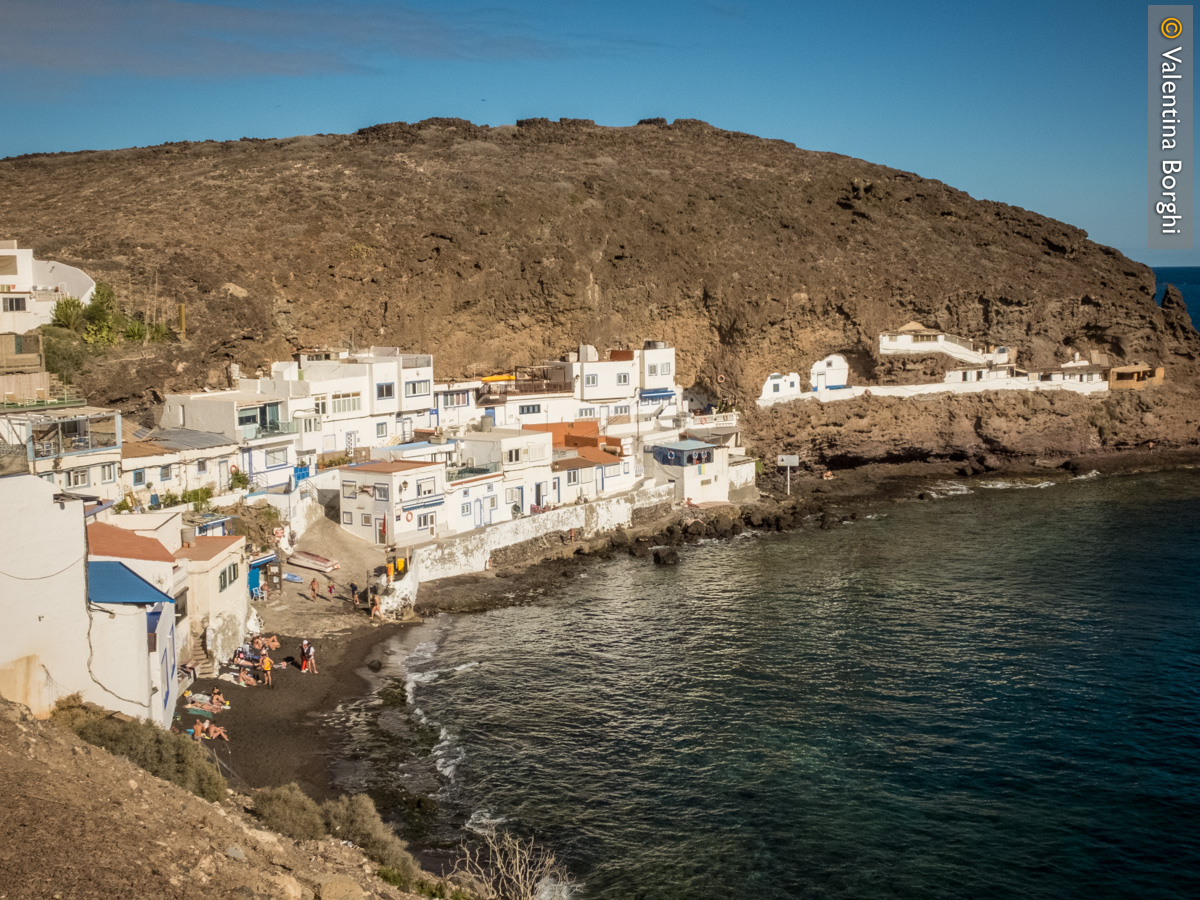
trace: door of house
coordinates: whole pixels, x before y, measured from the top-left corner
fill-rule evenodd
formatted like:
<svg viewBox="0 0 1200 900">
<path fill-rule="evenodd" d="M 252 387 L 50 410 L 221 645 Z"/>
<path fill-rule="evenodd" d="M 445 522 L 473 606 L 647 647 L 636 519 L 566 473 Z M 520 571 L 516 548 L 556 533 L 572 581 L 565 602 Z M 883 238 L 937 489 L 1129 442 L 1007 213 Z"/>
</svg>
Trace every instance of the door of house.
<svg viewBox="0 0 1200 900">
<path fill-rule="evenodd" d="M 387 544 L 386 519 L 382 517 L 375 517 L 375 524 L 376 542 L 380 544 Z"/>
<path fill-rule="evenodd" d="M 553 487 L 553 492 L 555 496 L 555 504 L 561 504 L 560 478 L 554 478 L 552 483 Z"/>
<path fill-rule="evenodd" d="M 221 460 L 219 463 L 219 491 L 223 492 L 228 490 L 230 482 L 229 460 Z"/>
<path fill-rule="evenodd" d="M 826 386 L 826 373 L 821 372 L 816 375 L 816 390 L 819 391 L 824 390 Z"/>
<path fill-rule="evenodd" d="M 345 444 L 348 457 L 349 456 L 353 456 L 357 445 L 357 431 L 347 431 L 345 437 Z"/>
<path fill-rule="evenodd" d="M 476 499 L 474 502 L 474 524 L 476 528 L 482 527 L 484 525 L 483 504 L 482 499 Z"/>
</svg>

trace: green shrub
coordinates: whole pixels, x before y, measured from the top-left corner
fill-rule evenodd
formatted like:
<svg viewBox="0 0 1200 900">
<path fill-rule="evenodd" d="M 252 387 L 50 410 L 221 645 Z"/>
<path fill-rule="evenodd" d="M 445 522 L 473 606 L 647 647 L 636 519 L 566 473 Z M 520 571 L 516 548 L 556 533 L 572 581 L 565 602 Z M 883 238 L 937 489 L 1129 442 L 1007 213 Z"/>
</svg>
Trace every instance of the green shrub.
<svg viewBox="0 0 1200 900">
<path fill-rule="evenodd" d="M 71 332 L 60 328 L 43 327 L 43 334 L 46 370 L 58 376 L 67 385 L 72 384 L 76 376 L 84 373 L 87 354 L 78 337 Z"/>
<path fill-rule="evenodd" d="M 418 875 L 418 867 L 403 841 L 397 837 L 392 828 L 382 821 L 371 798 L 367 794 L 343 795 L 325 803 L 323 810 L 328 831 L 334 837 L 350 841 L 358 846 L 371 858 L 396 874 L 400 878 L 411 882 Z"/>
<path fill-rule="evenodd" d="M 182 502 L 179 496 L 172 492 L 168 491 L 160 496 L 159 501 L 159 505 L 164 508 L 172 507 L 178 505 Z"/>
<path fill-rule="evenodd" d="M 225 797 L 226 783 L 204 748 L 185 735 L 169 732 L 145 720 L 124 721 L 82 706 L 79 694 L 74 694 L 59 701 L 53 715 L 54 720 L 72 731 L 85 741 L 103 748 L 114 755 L 123 756 L 151 774 L 178 785 L 207 800 L 216 801 Z"/>
<path fill-rule="evenodd" d="M 325 836 L 326 830 L 320 807 L 293 782 L 281 787 L 263 789 L 255 797 L 255 811 L 267 827 L 279 833 L 297 840 L 315 840 Z"/>
<path fill-rule="evenodd" d="M 169 326 L 164 323 L 157 323 L 150 326 L 148 335 L 150 342 L 159 343 L 168 342 L 174 340 L 175 334 Z"/>
<path fill-rule="evenodd" d="M 145 323 L 139 320 L 132 320 L 126 326 L 124 335 L 127 340 L 133 342 L 146 342 L 149 336 L 149 332 Z"/>
<path fill-rule="evenodd" d="M 64 297 L 55 302 L 52 312 L 52 324 L 76 333 L 80 332 L 86 321 L 83 305 L 77 297 Z"/>
<path fill-rule="evenodd" d="M 87 323 L 82 339 L 88 344 L 96 348 L 100 348 L 114 346 L 120 342 L 122 336 L 112 322 Z"/>
<path fill-rule="evenodd" d="M 232 473 L 230 480 L 231 487 L 234 489 L 245 489 L 249 487 L 250 483 L 248 475 L 240 470 Z"/>
</svg>

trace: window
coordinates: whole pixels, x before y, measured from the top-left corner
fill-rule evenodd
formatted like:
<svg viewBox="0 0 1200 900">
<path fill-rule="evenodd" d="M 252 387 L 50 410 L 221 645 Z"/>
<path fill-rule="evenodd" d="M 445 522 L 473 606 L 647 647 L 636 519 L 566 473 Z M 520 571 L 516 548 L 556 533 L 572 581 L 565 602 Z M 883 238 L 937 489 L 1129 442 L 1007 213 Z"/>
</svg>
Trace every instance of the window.
<svg viewBox="0 0 1200 900">
<path fill-rule="evenodd" d="M 361 410 L 361 392 L 332 393 L 332 409 L 333 413 L 337 413 L 352 412 Z"/>
<path fill-rule="evenodd" d="M 664 363 L 660 365 L 660 370 L 659 374 L 665 376 L 671 373 L 671 363 Z"/>
<path fill-rule="evenodd" d="M 405 397 L 425 396 L 430 393 L 430 382 L 427 380 L 411 381 L 405 383 Z"/>
<path fill-rule="evenodd" d="M 626 405 L 621 405 L 614 408 L 614 415 L 631 415 L 631 410 L 630 406 Z"/>
<path fill-rule="evenodd" d="M 371 518 L 370 514 L 365 513 L 361 515 L 361 525 L 368 528 L 371 524 Z"/>
<path fill-rule="evenodd" d="M 506 462 L 511 463 L 516 463 L 520 461 L 521 457 L 521 453 L 520 449 L 511 449 L 506 452 Z"/>
<path fill-rule="evenodd" d="M 650 364 L 647 368 L 647 372 L 648 376 L 658 376 L 658 364 Z"/>
<path fill-rule="evenodd" d="M 422 479 L 417 481 L 417 496 L 430 496 L 434 494 L 435 486 L 435 478 Z"/>
<path fill-rule="evenodd" d="M 486 508 L 493 510 L 497 508 L 498 501 L 495 496 L 490 496 L 492 497 L 487 498 L 488 502 L 488 507 Z"/>
<path fill-rule="evenodd" d="M 390 488 L 388 484 L 380 483 L 376 483 L 374 487 L 374 496 L 376 501 L 388 501 Z"/>
<path fill-rule="evenodd" d="M 598 385 L 598 375 L 594 374 L 585 375 L 585 386 L 593 387 Z"/>
<path fill-rule="evenodd" d="M 160 467 L 159 478 L 160 482 L 169 482 L 172 478 L 172 467 L 169 465 Z"/>
<path fill-rule="evenodd" d="M 279 467 L 287 465 L 288 461 L 287 448 L 282 448 L 270 449 L 265 451 L 265 460 L 268 468 Z"/>
<path fill-rule="evenodd" d="M 324 395 L 318 395 L 313 397 L 315 411 L 319 417 L 327 414 L 327 397 Z"/>
<path fill-rule="evenodd" d="M 528 415 L 539 414 L 541 411 L 541 404 L 528 404 L 519 406 L 519 415 Z"/>
<path fill-rule="evenodd" d="M 383 438 L 387 437 L 387 422 L 380 422 L 376 424 L 376 434 L 377 438 Z"/>
<path fill-rule="evenodd" d="M 132 472 L 132 482 L 135 487 L 144 486 L 146 482 L 145 474 L 145 470 L 139 469 Z"/>
<path fill-rule="evenodd" d="M 197 466 L 197 475 L 205 475 L 207 472 L 207 460 L 198 460 L 196 464 Z"/>
<path fill-rule="evenodd" d="M 21 312 L 26 311 L 26 298 L 22 297 L 5 297 L 3 300 L 3 312 Z"/>
<path fill-rule="evenodd" d="M 303 433 L 312 433 L 321 431 L 321 418 L 314 416 L 310 416 L 302 418 L 303 428 Z"/>
<path fill-rule="evenodd" d="M 520 491 L 516 488 L 508 488 L 505 493 L 506 500 L 505 502 L 510 504 L 520 502 Z"/>
<path fill-rule="evenodd" d="M 353 514 L 348 511 L 343 513 L 342 520 L 344 525 L 353 525 Z"/>
<path fill-rule="evenodd" d="M 219 577 L 219 590 L 223 591 L 235 584 L 238 580 L 239 568 L 237 563 L 234 563 L 221 570 Z"/>
<path fill-rule="evenodd" d="M 580 418 L 597 418 L 597 412 L 595 408 L 580 408 L 578 416 Z"/>
<path fill-rule="evenodd" d="M 239 427 L 250 425 L 256 425 L 260 424 L 259 417 L 259 409 L 256 407 L 253 408 L 238 410 L 238 423 Z"/>
<path fill-rule="evenodd" d="M 447 408 L 464 407 L 470 405 L 470 391 L 456 391 L 454 392 L 446 392 L 443 396 L 443 406 Z"/>
<path fill-rule="evenodd" d="M 71 469 L 67 473 L 67 487 L 71 488 L 78 487 L 87 487 L 89 484 L 89 470 L 86 468 Z"/>
<path fill-rule="evenodd" d="M 776 382 L 772 384 L 772 391 L 776 393 L 780 392 L 781 387 L 780 383 Z"/>
<path fill-rule="evenodd" d="M 575 485 L 579 483 L 579 474 L 580 470 L 576 469 L 572 469 L 567 471 L 567 485 Z"/>
<path fill-rule="evenodd" d="M 395 399 L 395 390 L 394 383 L 380 383 L 376 385 L 377 400 Z"/>
<path fill-rule="evenodd" d="M 469 517 L 471 513 L 471 503 L 462 503 L 460 512 L 463 517 Z"/>
<path fill-rule="evenodd" d="M 116 479 L 116 464 L 113 463 L 101 465 L 101 483 L 113 483 Z"/>
<path fill-rule="evenodd" d="M 616 377 L 616 383 L 623 386 L 629 384 L 630 378 L 628 373 L 618 373 Z"/>
<path fill-rule="evenodd" d="M 418 515 L 418 529 L 432 528 L 435 524 L 436 518 L 436 513 L 432 512 Z"/>
<path fill-rule="evenodd" d="M 351 481 L 344 481 L 342 484 L 342 497 L 345 499 L 353 499 L 356 497 L 357 489 L 356 483 Z"/>
</svg>

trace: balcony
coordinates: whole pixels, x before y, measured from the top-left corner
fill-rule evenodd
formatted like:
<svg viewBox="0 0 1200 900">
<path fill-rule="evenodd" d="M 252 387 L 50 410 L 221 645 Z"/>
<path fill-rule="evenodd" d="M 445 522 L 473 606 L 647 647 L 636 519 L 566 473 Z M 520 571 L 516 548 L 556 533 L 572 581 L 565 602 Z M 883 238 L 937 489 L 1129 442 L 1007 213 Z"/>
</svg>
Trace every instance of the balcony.
<svg viewBox="0 0 1200 900">
<path fill-rule="evenodd" d="M 294 422 L 274 422 L 264 425 L 255 423 L 238 426 L 241 441 L 250 441 L 264 438 L 268 438 L 297 433 L 298 425 Z"/>
<path fill-rule="evenodd" d="M 691 415 L 688 421 L 688 425 L 695 428 L 737 426 L 738 424 L 738 412 L 727 412 L 702 415 Z"/>
<path fill-rule="evenodd" d="M 571 395 L 573 391 L 571 385 L 561 382 L 538 379 L 521 379 L 513 381 L 501 381 L 488 383 L 478 390 L 478 401 L 483 402 L 502 402 L 507 395 L 558 394 Z"/>
<path fill-rule="evenodd" d="M 425 354 L 400 354 L 400 359 L 401 369 L 410 369 L 431 368 L 433 364 L 431 355 Z"/>
<path fill-rule="evenodd" d="M 97 431 L 89 431 L 84 433 L 75 435 L 59 434 L 40 436 L 35 433 L 33 447 L 35 459 L 48 459 L 70 454 L 115 448 L 119 446 L 116 434 Z"/>
<path fill-rule="evenodd" d="M 501 470 L 499 463 L 491 462 L 455 468 L 446 468 L 446 482 L 449 483 L 497 473 Z"/>
</svg>

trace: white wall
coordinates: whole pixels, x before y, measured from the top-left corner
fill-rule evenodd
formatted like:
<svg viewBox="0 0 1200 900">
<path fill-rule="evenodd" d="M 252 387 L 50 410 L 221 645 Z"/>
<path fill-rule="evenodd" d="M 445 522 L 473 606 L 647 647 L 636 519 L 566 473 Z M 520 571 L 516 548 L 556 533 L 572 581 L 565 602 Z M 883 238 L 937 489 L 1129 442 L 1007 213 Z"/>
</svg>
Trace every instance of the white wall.
<svg viewBox="0 0 1200 900">
<path fill-rule="evenodd" d="M 485 571 L 495 550 L 558 532 L 575 530 L 577 539 L 587 538 L 631 524 L 634 509 L 672 501 L 672 491 L 667 488 L 649 488 L 619 497 L 578 506 L 566 507 L 500 524 L 488 529 L 415 548 L 414 557 L 422 582 Z"/>
<path fill-rule="evenodd" d="M 87 668 L 89 623 L 86 607 L 86 547 L 82 501 L 54 501 L 56 488 L 30 475 L 0 477 L 0 541 L 4 563 L 0 569 L 0 693 L 8 699 L 26 705 L 38 716 L 48 715 L 57 699 L 78 690 L 101 705 L 109 706 L 112 700 L 89 677 Z"/>
<path fill-rule="evenodd" d="M 760 397 L 757 402 L 758 407 L 765 407 L 776 403 L 797 399 L 806 391 L 798 373 L 792 372 L 786 375 L 779 373 L 773 373 L 766 379 Z"/>
<path fill-rule="evenodd" d="M 810 371 L 810 385 L 813 390 L 845 387 L 848 383 L 849 373 L 848 363 L 844 356 L 837 354 L 833 354 L 815 362 Z"/>
</svg>

